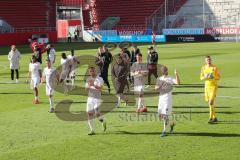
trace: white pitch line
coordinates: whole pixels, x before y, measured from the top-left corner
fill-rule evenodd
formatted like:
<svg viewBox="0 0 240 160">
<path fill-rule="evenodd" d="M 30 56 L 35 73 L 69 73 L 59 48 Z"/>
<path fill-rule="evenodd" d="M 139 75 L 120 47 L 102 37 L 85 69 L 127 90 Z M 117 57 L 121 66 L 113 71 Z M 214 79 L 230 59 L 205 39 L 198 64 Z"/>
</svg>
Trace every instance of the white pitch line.
<svg viewBox="0 0 240 160">
<path fill-rule="evenodd" d="M 236 99 L 240 99 L 240 97 L 232 96 L 216 96 L 220 98 L 225 98 Z"/>
<path fill-rule="evenodd" d="M 236 99 L 240 99 L 240 97 L 236 96 L 217 96 L 217 98 L 223 98 Z M 203 96 L 205 95 L 203 94 L 197 94 L 199 95 L 193 94 L 189 94 L 187 95 L 196 96 L 200 96 L 198 95 Z"/>
</svg>

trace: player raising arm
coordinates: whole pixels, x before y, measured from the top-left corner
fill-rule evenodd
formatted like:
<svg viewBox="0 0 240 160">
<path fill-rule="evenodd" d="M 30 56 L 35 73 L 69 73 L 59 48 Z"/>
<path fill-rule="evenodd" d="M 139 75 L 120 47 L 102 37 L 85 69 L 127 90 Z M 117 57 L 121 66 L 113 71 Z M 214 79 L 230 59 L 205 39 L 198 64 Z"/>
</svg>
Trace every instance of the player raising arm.
<svg viewBox="0 0 240 160">
<path fill-rule="evenodd" d="M 175 84 L 179 85 L 180 83 L 180 79 L 178 74 L 176 70 L 175 71 L 175 77 L 172 77 L 168 76 L 168 69 L 166 66 L 162 66 L 161 68 L 162 76 L 158 78 L 156 83 L 155 90 L 159 91 L 159 95 L 158 110 L 159 117 L 162 119 L 164 124 L 162 133 L 162 137 L 164 137 L 166 134 L 166 128 L 170 125 L 170 132 L 171 134 L 173 131 L 174 123 L 172 120 L 171 125 L 169 121 L 169 116 L 171 115 L 172 111 L 172 94 L 173 84 Z"/>
<path fill-rule="evenodd" d="M 97 76 L 96 71 L 97 70 L 93 67 L 90 67 L 89 70 L 89 76 L 86 81 L 86 85 L 85 86 L 88 92 L 87 106 L 86 110 L 88 117 L 88 123 L 90 130 L 89 134 L 87 135 L 94 135 L 93 123 L 94 113 L 98 119 L 102 124 L 103 130 L 104 132 L 106 129 L 106 123 L 103 117 L 100 112 L 101 98 L 101 93 L 104 81 L 103 80 L 101 77 Z"/>
<path fill-rule="evenodd" d="M 216 115 L 214 104 L 218 87 L 218 83 L 217 85 L 218 80 L 220 80 L 220 74 L 218 69 L 217 66 L 213 65 L 210 56 L 206 56 L 205 59 L 205 65 L 201 68 L 200 79 L 205 81 L 205 101 L 208 102 L 210 112 L 209 115 L 209 119 L 208 123 L 214 123 L 218 121 Z"/>
</svg>

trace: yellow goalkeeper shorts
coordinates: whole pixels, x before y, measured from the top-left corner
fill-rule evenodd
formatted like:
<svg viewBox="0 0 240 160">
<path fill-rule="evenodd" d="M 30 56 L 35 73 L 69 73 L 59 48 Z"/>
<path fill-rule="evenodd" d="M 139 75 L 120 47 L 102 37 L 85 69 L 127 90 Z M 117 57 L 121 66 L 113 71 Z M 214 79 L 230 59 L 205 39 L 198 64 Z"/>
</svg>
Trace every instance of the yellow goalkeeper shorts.
<svg viewBox="0 0 240 160">
<path fill-rule="evenodd" d="M 214 100 L 216 98 L 217 90 L 218 87 L 216 86 L 206 86 L 205 89 L 205 101 L 209 102 L 210 100 Z"/>
</svg>

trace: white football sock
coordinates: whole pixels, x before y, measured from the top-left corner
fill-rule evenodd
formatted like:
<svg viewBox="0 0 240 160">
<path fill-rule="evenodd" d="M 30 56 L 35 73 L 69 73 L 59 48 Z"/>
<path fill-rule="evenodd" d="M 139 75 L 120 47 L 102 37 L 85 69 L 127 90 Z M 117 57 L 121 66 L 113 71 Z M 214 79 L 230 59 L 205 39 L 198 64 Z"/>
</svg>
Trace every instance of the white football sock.
<svg viewBox="0 0 240 160">
<path fill-rule="evenodd" d="M 145 102 L 143 97 L 141 97 L 141 106 L 144 107 L 145 107 Z"/>
<path fill-rule="evenodd" d="M 139 110 L 141 107 L 141 98 L 139 96 L 137 104 Z"/>
<path fill-rule="evenodd" d="M 53 97 L 51 97 L 50 99 L 49 97 L 50 108 L 53 108 L 54 104 Z"/>
<path fill-rule="evenodd" d="M 39 97 L 35 96 L 35 100 L 38 100 L 38 98 Z"/>
<path fill-rule="evenodd" d="M 72 85 L 73 87 L 74 85 L 74 79 L 71 79 Z"/>
<path fill-rule="evenodd" d="M 93 131 L 93 119 L 88 119 L 88 125 L 91 131 Z"/>
<path fill-rule="evenodd" d="M 166 128 L 168 127 L 169 123 L 169 121 L 168 116 L 165 116 L 163 120 L 164 124 L 164 126 L 163 131 L 166 132 Z"/>
<path fill-rule="evenodd" d="M 120 106 L 121 104 L 121 98 L 119 94 L 118 96 L 118 100 L 117 105 Z"/>
</svg>

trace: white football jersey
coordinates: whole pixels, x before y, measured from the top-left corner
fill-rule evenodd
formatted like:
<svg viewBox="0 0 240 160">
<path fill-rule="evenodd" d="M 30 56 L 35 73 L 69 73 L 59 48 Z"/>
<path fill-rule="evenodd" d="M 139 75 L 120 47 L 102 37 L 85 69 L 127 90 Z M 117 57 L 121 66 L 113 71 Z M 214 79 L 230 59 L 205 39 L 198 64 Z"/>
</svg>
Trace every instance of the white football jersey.
<svg viewBox="0 0 240 160">
<path fill-rule="evenodd" d="M 54 48 L 51 48 L 49 54 L 49 58 L 51 62 L 53 62 L 55 57 L 56 52 Z"/>
<path fill-rule="evenodd" d="M 104 83 L 103 79 L 101 77 L 97 76 L 96 78 L 88 77 L 86 83 L 86 88 L 88 88 L 89 86 L 88 83 L 88 82 L 92 80 L 94 83 L 94 85 L 98 86 L 102 86 Z M 101 90 L 96 90 L 96 89 L 91 87 L 91 89 L 90 87 L 88 93 L 88 97 L 97 98 L 95 99 L 100 99 L 101 97 Z"/>
</svg>

